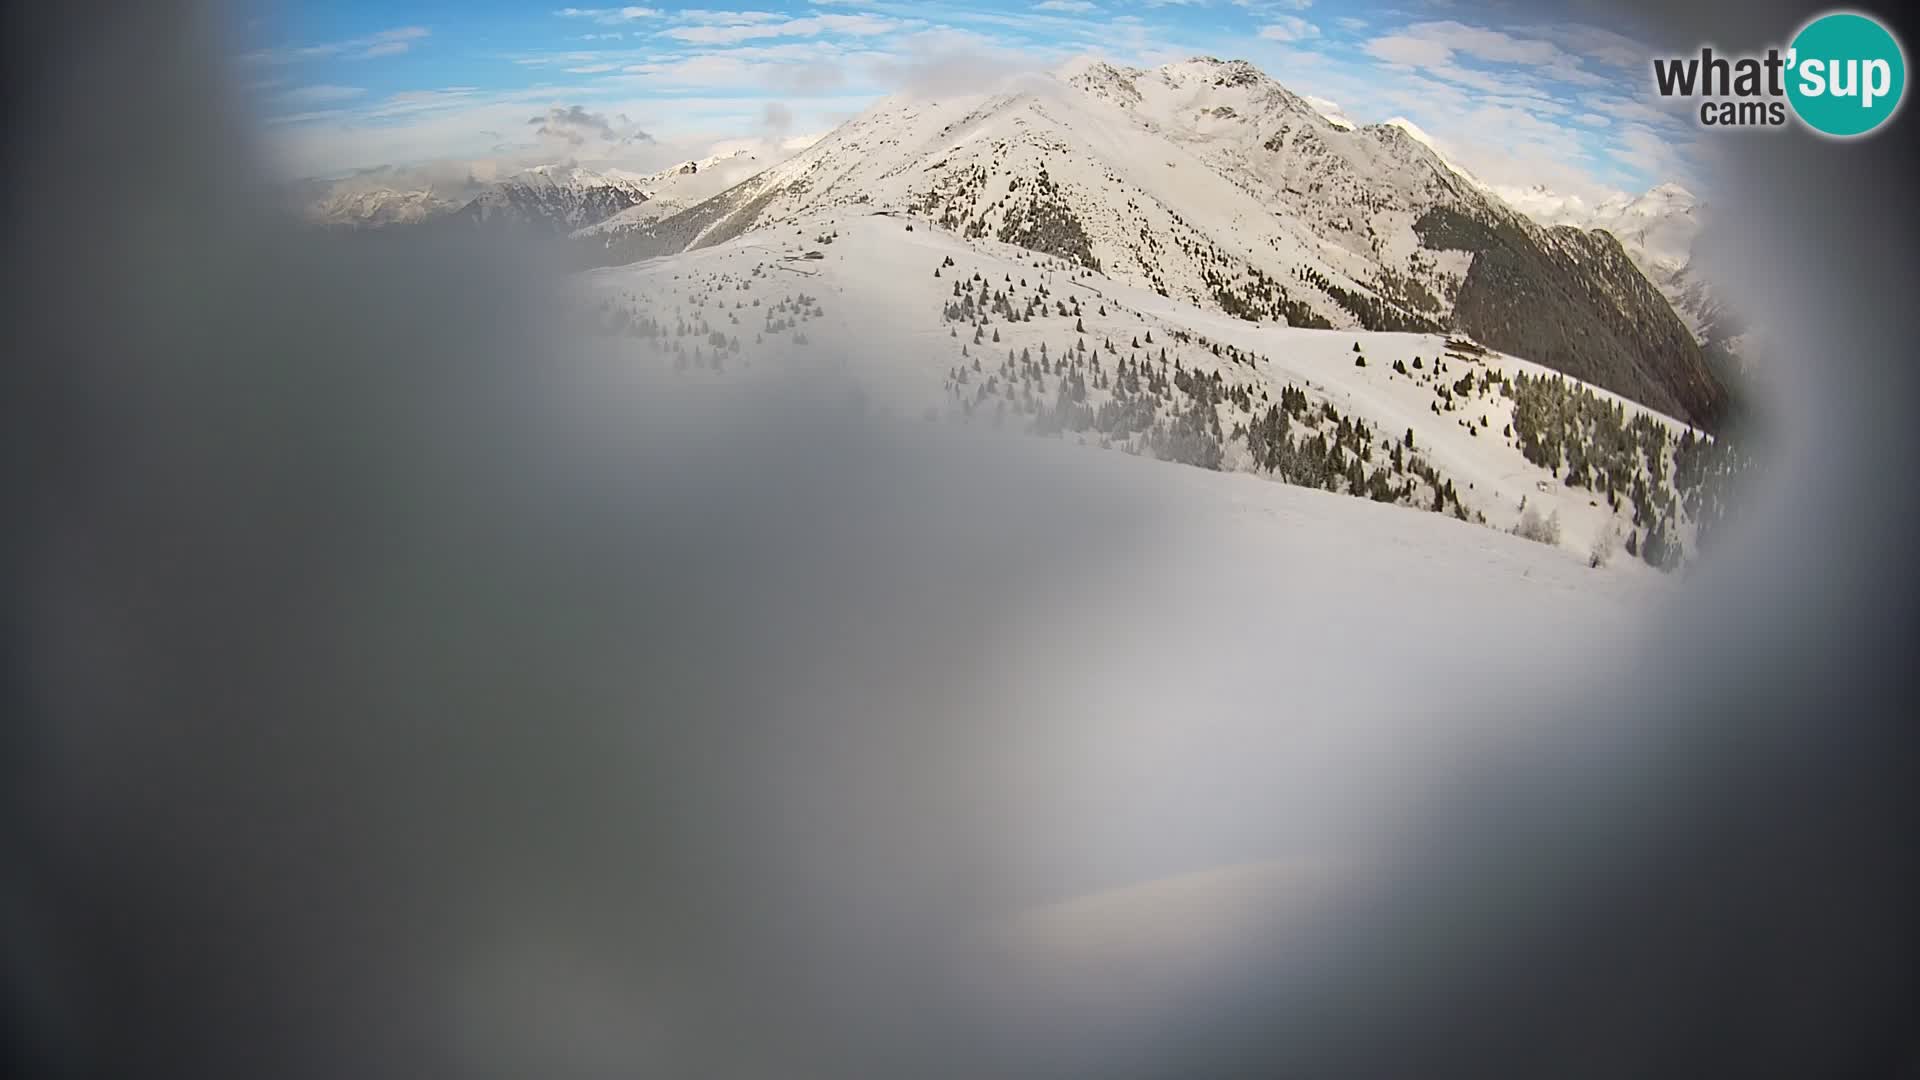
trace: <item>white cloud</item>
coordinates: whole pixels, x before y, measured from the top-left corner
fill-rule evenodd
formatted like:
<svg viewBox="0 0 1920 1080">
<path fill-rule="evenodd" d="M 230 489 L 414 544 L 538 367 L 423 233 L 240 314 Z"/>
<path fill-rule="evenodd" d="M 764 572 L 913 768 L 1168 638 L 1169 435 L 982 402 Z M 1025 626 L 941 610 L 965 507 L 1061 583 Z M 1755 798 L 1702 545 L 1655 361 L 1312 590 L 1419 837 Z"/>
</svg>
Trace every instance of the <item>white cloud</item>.
<svg viewBox="0 0 1920 1080">
<path fill-rule="evenodd" d="M 1357 126 L 1353 120 L 1347 116 L 1339 104 L 1328 99 L 1312 95 L 1304 95 L 1303 99 L 1321 115 L 1337 124 L 1348 127 L 1353 127 Z"/>
<path fill-rule="evenodd" d="M 481 95 L 477 87 L 447 87 L 436 89 L 399 92 L 391 95 L 382 103 L 361 111 L 359 115 L 379 119 L 466 106 Z"/>
<path fill-rule="evenodd" d="M 1521 64 L 1536 64 L 1549 63 L 1566 55 L 1556 46 L 1546 40 L 1519 38 L 1501 31 L 1466 25 L 1453 20 L 1412 24 L 1402 32 L 1417 39 L 1434 42 L 1452 50 L 1487 61 Z"/>
<path fill-rule="evenodd" d="M 256 50 L 240 57 L 241 62 L 247 64 L 284 64 L 327 59 L 364 60 L 407 53 L 414 43 L 429 36 L 430 32 L 426 27 L 409 26 L 390 29 L 361 37 L 334 42 L 299 47 Z"/>
<path fill-rule="evenodd" d="M 565 64 L 576 65 L 589 65 L 605 62 L 610 58 L 616 58 L 627 55 L 620 52 L 594 51 L 572 51 L 557 53 L 542 53 L 512 59 L 514 65 L 533 67 Z"/>
<path fill-rule="evenodd" d="M 1490 96 L 1534 98 L 1544 101 L 1550 98 L 1549 92 L 1540 86 L 1531 75 L 1501 73 L 1473 68 L 1464 68 L 1454 64 L 1443 64 L 1428 68 L 1427 73 Z"/>
<path fill-rule="evenodd" d="M 364 94 L 364 88 L 358 87 L 323 84 L 317 84 L 290 89 L 281 95 L 282 99 L 291 103 L 310 104 L 319 104 L 349 100 Z"/>
<path fill-rule="evenodd" d="M 1692 150 L 1693 140 L 1678 138 L 1671 132 L 1657 132 L 1645 126 L 1630 124 L 1620 130 L 1614 143 L 1610 148 L 1610 155 L 1614 160 L 1628 164 L 1648 174 L 1666 179 L 1689 177 L 1691 172 L 1687 151 Z"/>
<path fill-rule="evenodd" d="M 1321 32 L 1316 25 L 1296 16 L 1276 16 L 1276 21 L 1263 27 L 1258 34 L 1263 39 L 1284 42 L 1293 42 L 1318 38 Z"/>
<path fill-rule="evenodd" d="M 647 172 L 701 156 L 718 140 L 768 128 L 770 100 L 791 111 L 791 128 L 781 142 L 802 145 L 871 103 L 873 92 L 792 100 L 781 90 L 754 96 L 750 80 L 715 84 L 716 94 L 685 93 L 687 86 L 674 86 L 670 103 L 656 92 L 652 81 L 609 74 L 586 85 L 542 86 L 490 92 L 466 85 L 402 92 L 374 102 L 272 117 L 267 142 L 278 170 L 289 177 L 322 177 L 375 169 L 389 176 L 423 162 L 457 163 L 450 175 L 483 182 L 530 165 L 573 159 L 594 168 L 615 167 Z M 826 43 L 748 48 L 785 58 L 808 46 L 825 55 Z M 583 138 L 577 145 L 563 134 L 570 127 Z M 846 63 L 867 62 L 865 53 L 852 53 Z M 748 70 L 757 79 L 769 65 Z"/>
<path fill-rule="evenodd" d="M 832 34 L 855 36 L 875 36 L 899 29 L 902 24 L 894 19 L 872 14 L 822 14 L 795 19 L 680 26 L 661 31 L 661 36 L 692 44 L 724 44 L 764 38 L 804 37 Z"/>
<path fill-rule="evenodd" d="M 1619 120 L 1657 126 L 1674 125 L 1691 111 L 1686 103 L 1662 98 L 1592 97 L 1583 102 L 1590 110 Z"/>
<path fill-rule="evenodd" d="M 1544 38 L 1521 37 L 1494 29 L 1470 26 L 1452 20 L 1413 24 L 1367 43 L 1364 50 L 1375 58 L 1391 63 L 1434 68 L 1453 65 L 1456 54 L 1492 64 L 1523 66 L 1543 76 L 1578 85 L 1604 85 L 1612 81 L 1587 70 L 1579 57 Z M 1609 55 L 1617 55 L 1618 44 L 1609 42 L 1600 43 Z"/>
<path fill-rule="evenodd" d="M 1010 47 L 998 39 L 969 31 L 943 28 L 908 34 L 888 53 L 871 57 L 863 66 L 866 77 L 878 85 L 931 96 L 977 92 L 1020 76 L 1035 74 L 1051 69 L 1066 59 L 1068 51 Z"/>
<path fill-rule="evenodd" d="M 1591 101 L 1523 94 L 1494 94 L 1475 90 L 1417 69 L 1384 68 L 1333 62 L 1288 72 L 1268 68 L 1294 91 L 1340 102 L 1345 116 L 1360 122 L 1376 122 L 1393 115 L 1408 117 L 1431 136 L 1443 155 L 1492 185 L 1522 189 L 1538 184 L 1565 193 L 1600 199 L 1614 190 L 1600 178 L 1613 173 L 1616 163 L 1609 159 L 1602 141 L 1607 131 L 1575 123 L 1570 115 L 1581 110 L 1599 111 Z"/>
<path fill-rule="evenodd" d="M 1370 40 L 1363 48 L 1367 54 L 1388 63 L 1413 67 L 1436 67 L 1451 62 L 1452 50 L 1438 42 L 1397 34 Z"/>
<path fill-rule="evenodd" d="M 777 138 L 785 136 L 792 126 L 793 116 L 791 109 L 781 102 L 769 101 L 762 108 L 762 126 L 769 136 Z"/>
<path fill-rule="evenodd" d="M 1299 85 L 1300 71 L 1327 68 L 1330 62 L 1326 53 L 1311 50 L 1284 48 L 1267 48 L 1259 53 L 1257 63 L 1260 68 L 1289 88 Z"/>
<path fill-rule="evenodd" d="M 1617 81 L 1584 68 L 1580 58 L 1541 38 L 1520 37 L 1506 32 L 1449 21 L 1415 23 L 1366 43 L 1362 49 L 1376 60 L 1399 67 L 1419 69 L 1424 73 L 1490 94 L 1543 97 L 1552 96 L 1543 83 L 1606 87 Z M 1463 57 L 1501 67 L 1469 67 L 1458 61 Z"/>
<path fill-rule="evenodd" d="M 842 89 L 849 82 L 849 68 L 870 54 L 827 43 L 791 43 L 744 47 L 665 58 L 626 66 L 617 78 L 622 84 L 677 91 L 692 90 L 737 91 L 743 88 L 760 88 L 791 97 L 816 97 Z"/>
<path fill-rule="evenodd" d="M 551 106 L 543 113 L 533 117 L 526 123 L 536 127 L 535 136 L 577 148 L 596 142 L 621 144 L 654 142 L 653 136 L 632 123 L 624 113 L 614 116 L 591 112 L 577 104 L 567 106 Z"/>
<path fill-rule="evenodd" d="M 1657 102 L 1639 102 L 1618 66 L 1644 63 L 1636 42 L 1587 26 L 1491 29 L 1439 18 L 1391 29 L 1384 15 L 1360 19 L 1300 0 L 1226 0 L 1251 17 L 1257 39 L 1204 29 L 1163 9 L 1215 0 L 1035 0 L 1025 9 L 988 11 L 947 0 L 922 5 L 893 0 L 815 0 L 795 12 L 621 7 L 560 8 L 575 43 L 635 40 L 600 51 L 556 51 L 519 58 L 531 96 L 576 95 L 595 117 L 619 117 L 614 98 L 653 103 L 629 108 L 670 141 L 691 130 L 712 138 L 778 130 L 819 130 L 859 111 L 878 94 L 901 89 L 939 95 L 977 89 L 999 77 L 1052 68 L 1071 55 L 1087 50 L 1124 64 L 1148 66 L 1191 55 L 1246 55 L 1322 111 L 1363 123 L 1399 113 L 1412 118 L 1446 145 L 1449 155 L 1493 183 L 1548 185 L 1575 192 L 1630 168 L 1667 169 L 1682 150 L 1658 151 L 1648 135 L 1688 134 Z M 346 87 L 302 89 L 266 100 L 309 107 L 299 118 L 277 117 L 338 157 L 414 151 L 386 130 L 349 154 L 347 131 L 359 125 L 416 130 L 427 145 L 459 145 L 463 154 L 493 153 L 529 135 L 526 117 L 561 103 L 529 99 L 504 118 L 493 112 L 512 90 L 477 94 L 455 88 L 369 102 Z M 425 28 L 401 28 L 381 35 L 278 53 L 273 58 L 364 57 L 403 51 L 426 35 Z M 1365 58 L 1322 47 L 1325 28 L 1359 46 Z M 281 84 L 359 82 L 330 71 Z M 460 140 L 452 116 L 492 133 Z"/>
<path fill-rule="evenodd" d="M 656 18 L 663 14 L 659 9 L 635 6 L 627 6 L 618 8 L 605 8 L 583 9 L 570 7 L 556 10 L 553 14 L 559 17 L 585 19 L 607 25 L 615 25 L 625 22 Z"/>
<path fill-rule="evenodd" d="M 779 21 L 790 17 L 778 13 L 763 11 L 732 11 L 697 9 L 685 9 L 675 13 L 674 19 L 679 22 L 715 25 L 738 25 Z"/>
<path fill-rule="evenodd" d="M 430 31 L 426 27 L 410 26 L 378 32 L 363 41 L 368 42 L 365 55 L 389 55 L 394 51 L 405 52 L 413 42 L 430 37 Z"/>
<path fill-rule="evenodd" d="M 1535 31 L 1543 37 L 1556 42 L 1577 55 L 1619 68 L 1638 69 L 1648 64 L 1653 54 L 1651 46 L 1622 34 L 1601 28 L 1580 24 L 1568 24 L 1560 26 L 1545 27 Z"/>
</svg>

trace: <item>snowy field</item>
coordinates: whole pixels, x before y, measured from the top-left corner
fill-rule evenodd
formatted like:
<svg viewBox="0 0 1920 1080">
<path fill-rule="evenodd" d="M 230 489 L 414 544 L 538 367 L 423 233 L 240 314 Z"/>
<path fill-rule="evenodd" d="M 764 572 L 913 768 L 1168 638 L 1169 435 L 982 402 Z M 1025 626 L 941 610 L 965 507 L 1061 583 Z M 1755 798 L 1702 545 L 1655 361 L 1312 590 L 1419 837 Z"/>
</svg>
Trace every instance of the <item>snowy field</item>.
<svg viewBox="0 0 1920 1080">
<path fill-rule="evenodd" d="M 768 766 L 774 819 L 806 820 L 860 856 L 848 879 L 808 880 L 808 916 L 881 953 L 925 947 L 942 980 L 980 978 L 1012 1014 L 998 1022 L 1096 1042 L 1170 1017 L 1230 985 L 1252 942 L 1280 946 L 1356 894 L 1426 796 L 1487 754 L 1554 739 L 1553 707 L 1632 670 L 1644 628 L 1684 597 L 1683 580 L 1619 552 L 1634 513 L 1529 462 L 1509 429 L 1516 405 L 1499 383 L 1552 371 L 1442 335 L 1305 329 L 1233 319 L 1007 243 L 955 235 L 920 216 L 833 206 L 704 249 L 581 274 L 580 317 L 600 333 L 588 410 L 616 415 L 640 402 L 699 401 L 679 422 L 720 432 L 732 390 L 758 387 L 754 400 L 851 396 L 850 417 L 935 456 L 959 478 L 903 480 L 902 515 L 931 514 L 937 543 L 845 525 L 851 563 L 913 563 L 883 595 L 988 610 L 926 634 L 958 634 L 956 685 L 858 739 L 830 733 L 818 755 L 850 770 L 834 792 L 777 790 L 794 765 Z M 1230 434 L 1217 470 L 1167 460 L 1089 431 L 1028 435 L 1026 421 L 1084 374 L 1091 406 L 1117 399 L 1105 382 L 1121 363 L 1214 376 L 1253 407 L 1218 406 L 1223 434 L 1294 390 L 1309 402 L 1294 434 L 1333 437 L 1337 424 L 1361 424 L 1376 466 L 1415 454 L 1459 500 L 1434 513 L 1435 486 L 1405 475 L 1414 497 L 1383 501 L 1279 482 Z M 1557 543 L 1513 535 L 1524 508 L 1561 526 Z M 1686 426 L 1602 391 L 1600 399 L 1680 434 Z M 887 698 L 884 688 L 838 687 L 857 712 Z M 1045 359 L 1057 367 L 1011 390 L 1006 373 Z M 889 481 L 841 478 L 882 503 L 895 498 Z M 1451 398 L 1440 391 L 1465 376 L 1494 382 Z M 954 317 L 962 294 L 992 302 Z"/>
<path fill-rule="evenodd" d="M 1633 668 L 1640 632 L 1683 594 L 1675 578 L 1653 572 L 1596 572 L 1577 554 L 1440 514 L 988 429 L 847 409 L 843 433 L 804 421 L 728 427 L 762 404 L 791 400 L 798 417 L 835 400 L 770 372 L 756 383 L 770 393 L 734 396 L 735 383 L 635 373 L 629 357 L 615 349 L 579 385 L 579 430 L 634 416 L 640 445 L 661 437 L 664 457 L 648 475 L 685 475 L 686 505 L 670 500 L 658 512 L 718 556 L 686 555 L 688 635 L 656 648 L 696 671 L 754 670 L 779 725 L 726 739 L 730 827 L 774 848 L 754 864 L 852 998 L 882 1011 L 953 994 L 1003 1033 L 1122 1051 L 1155 1024 L 1226 990 L 1255 955 L 1249 949 L 1312 947 L 1313 925 L 1365 890 L 1394 844 L 1434 792 L 1489 754 L 1558 739 L 1553 712 Z M 708 657 L 711 627 L 743 622 L 788 661 L 768 670 L 753 652 Z M 643 434 L 649 426 L 694 433 L 685 440 Z"/>
<path fill-rule="evenodd" d="M 1565 556 L 1588 563 L 1600 552 L 1604 571 L 1637 575 L 1648 570 L 1635 559 L 1614 557 L 1633 528 L 1631 507 L 1610 508 L 1592 490 L 1566 487 L 1558 476 L 1527 461 L 1509 429 L 1515 403 L 1496 391 L 1443 402 L 1438 393 L 1461 377 L 1552 377 L 1542 366 L 1497 353 L 1456 352 L 1445 335 L 1313 330 L 1250 322 L 1208 311 L 1010 245 L 958 237 L 910 217 L 839 210 L 822 213 L 791 227 L 757 230 L 722 245 L 584 275 L 591 299 L 634 320 L 656 319 L 666 336 L 686 328 L 688 350 L 703 346 L 694 328 L 739 340 L 739 355 L 725 352 L 724 374 L 743 375 L 790 368 L 794 356 L 813 357 L 820 366 L 856 373 L 880 405 L 907 416 L 934 409 L 950 421 L 985 425 L 985 419 L 955 413 L 955 368 L 1051 347 L 1056 357 L 1078 345 L 1115 357 L 1168 358 L 1196 371 L 1216 372 L 1257 394 L 1255 413 L 1288 385 L 1371 426 L 1376 442 L 1400 442 L 1412 431 L 1412 447 L 1458 492 L 1460 509 L 1498 530 L 1512 529 L 1529 507 L 1541 518 L 1558 517 Z M 972 286 L 976 277 L 1016 297 L 1037 295 L 1041 317 L 1011 321 L 987 317 L 978 343 L 970 326 L 942 318 L 959 282 Z M 1649 415 L 1677 436 L 1686 426 L 1597 388 L 1601 401 L 1621 403 L 1627 416 Z M 1249 470 L 1245 447 L 1228 438 L 1223 468 Z M 637 363 L 659 366 L 661 357 L 636 342 L 629 345 Z M 1205 342 L 1242 351 L 1244 360 L 1223 359 Z M 1060 318 L 1052 304 L 1076 303 L 1079 315 Z M 686 373 L 711 378 L 711 369 Z"/>
</svg>

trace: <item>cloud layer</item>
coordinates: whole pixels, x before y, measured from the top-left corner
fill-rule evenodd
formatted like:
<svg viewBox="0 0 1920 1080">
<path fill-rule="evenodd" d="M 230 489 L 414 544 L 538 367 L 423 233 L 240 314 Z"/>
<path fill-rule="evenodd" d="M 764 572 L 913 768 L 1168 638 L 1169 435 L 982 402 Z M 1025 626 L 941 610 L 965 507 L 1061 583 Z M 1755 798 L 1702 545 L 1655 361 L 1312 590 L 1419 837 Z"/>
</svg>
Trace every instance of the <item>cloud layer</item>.
<svg viewBox="0 0 1920 1080">
<path fill-rule="evenodd" d="M 305 147 L 290 156 L 304 171 L 370 167 L 411 145 L 422 158 L 536 149 L 540 141 L 599 142 L 644 156 L 649 141 L 610 137 L 578 117 L 542 121 L 516 144 L 502 115 L 534 105 L 541 116 L 573 107 L 601 117 L 623 114 L 667 143 L 714 141 L 760 133 L 770 105 L 785 110 L 795 130 L 827 129 L 878 97 L 898 90 L 960 93 L 1008 71 L 1047 68 L 1082 53 L 1147 66 L 1195 55 L 1244 57 L 1359 123 L 1406 117 L 1428 132 L 1446 155 L 1497 185 L 1548 185 L 1588 197 L 1695 177 L 1701 161 L 1694 127 L 1647 92 L 1644 68 L 1652 50 L 1620 26 L 1532 22 L 1506 9 L 1445 5 L 1437 18 L 1382 6 L 1286 0 L 1050 0 L 1029 6 L 992 0 L 911 4 L 895 0 L 814 0 L 739 10 L 642 6 L 559 8 L 481 46 L 473 28 L 383 27 L 312 44 L 267 44 L 242 58 L 257 67 L 296 67 L 304 85 L 269 100 L 284 137 Z M 407 71 L 430 34 L 438 53 L 457 58 L 464 92 L 455 107 L 442 86 Z"/>
</svg>

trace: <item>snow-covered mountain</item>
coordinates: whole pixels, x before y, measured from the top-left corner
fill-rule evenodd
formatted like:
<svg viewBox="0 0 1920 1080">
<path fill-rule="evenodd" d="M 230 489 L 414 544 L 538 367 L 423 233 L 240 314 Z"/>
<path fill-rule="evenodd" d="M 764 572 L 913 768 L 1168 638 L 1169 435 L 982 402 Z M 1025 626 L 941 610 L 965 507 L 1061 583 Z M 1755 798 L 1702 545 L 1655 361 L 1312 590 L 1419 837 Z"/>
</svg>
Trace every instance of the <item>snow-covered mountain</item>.
<svg viewBox="0 0 1920 1080">
<path fill-rule="evenodd" d="M 646 200 L 577 231 L 581 236 L 605 236 L 616 235 L 682 211 L 739 183 L 791 155 L 765 146 L 757 145 L 735 149 L 677 165 L 640 179 L 639 184 L 646 195 Z"/>
<path fill-rule="evenodd" d="M 1412 122 L 1397 116 L 1386 123 L 1399 127 L 1434 152 L 1447 167 L 1479 189 L 1544 227 L 1565 226 L 1585 230 L 1604 230 L 1613 236 L 1641 273 L 1659 290 L 1696 340 L 1716 374 L 1723 377 L 1741 368 L 1737 342 L 1740 332 L 1713 286 L 1695 269 L 1694 245 L 1705 223 L 1708 207 L 1686 188 L 1674 182 L 1662 183 L 1637 196 L 1618 193 L 1594 202 L 1538 184 L 1522 187 L 1486 183 L 1460 164 L 1446 159 L 1435 140 Z"/>
<path fill-rule="evenodd" d="M 992 238 L 1072 262 L 1109 280 L 1252 321 L 1276 321 L 1303 327 L 1413 331 L 1464 330 L 1492 347 L 1532 358 L 1675 415 L 1711 425 L 1724 393 L 1704 364 L 1693 337 L 1616 241 L 1603 234 L 1540 226 L 1465 179 L 1399 124 L 1346 127 L 1243 61 L 1196 58 L 1147 71 L 1085 61 L 1053 76 L 1028 76 L 989 94 L 886 98 L 806 150 L 703 202 L 647 225 L 588 235 L 594 261 L 615 264 L 724 242 L 753 230 L 816 225 L 849 210 L 908 213 L 971 239 Z"/>
<path fill-rule="evenodd" d="M 1069 257 L 1040 253 L 1019 244 L 931 227 L 917 215 L 873 211 L 858 204 L 827 209 L 800 228 L 760 229 L 702 247 L 584 274 L 580 317 L 605 334 L 617 364 L 677 372 L 691 379 L 749 379 L 813 365 L 857 380 L 875 406 L 891 413 L 1042 436 L 1213 470 L 1234 471 L 1521 533 L 1580 565 L 1658 561 L 1695 549 L 1718 521 L 1729 459 L 1680 421 L 1454 334 L 1310 329 L 1244 319 L 1093 271 Z"/>
<path fill-rule="evenodd" d="M 463 195 L 451 196 L 436 186 L 363 188 L 343 185 L 326 192 L 305 208 L 306 219 L 320 225 L 345 228 L 380 228 L 389 226 L 456 223 L 517 226 L 564 233 L 601 221 L 647 200 L 652 177 L 615 170 L 595 170 L 568 164 L 548 164 L 525 169 L 491 182 L 466 181 Z"/>
<path fill-rule="evenodd" d="M 566 164 L 537 165 L 492 182 L 467 181 L 464 194 L 451 195 L 433 185 L 364 187 L 341 185 L 328 188 L 301 207 L 306 219 L 318 225 L 348 228 L 378 228 L 394 225 L 416 225 L 445 219 L 494 224 L 509 223 L 588 235 L 616 234 L 682 211 L 789 157 L 793 151 L 758 142 L 678 164 L 651 174 L 615 169 L 592 169 Z"/>
<path fill-rule="evenodd" d="M 1664 293 L 1698 339 L 1704 341 L 1718 314 L 1718 303 L 1711 290 L 1693 271 L 1693 248 L 1705 222 L 1707 207 L 1682 185 L 1664 182 L 1637 196 L 1616 195 L 1592 204 L 1576 196 L 1560 195 L 1542 186 L 1502 194 L 1513 206 L 1544 224 L 1604 230 L 1612 234 L 1640 269 Z"/>
<path fill-rule="evenodd" d="M 521 171 L 489 187 L 459 210 L 454 219 L 477 224 L 507 224 L 557 232 L 568 232 L 602 221 L 648 199 L 644 178 L 621 172 L 602 172 L 569 165 L 543 165 Z"/>
<path fill-rule="evenodd" d="M 457 211 L 463 203 L 443 197 L 432 189 L 404 190 L 383 187 L 367 190 L 339 190 L 331 193 L 306 208 L 307 219 L 316 224 L 334 227 L 378 228 L 394 225 L 414 225 Z"/>
</svg>

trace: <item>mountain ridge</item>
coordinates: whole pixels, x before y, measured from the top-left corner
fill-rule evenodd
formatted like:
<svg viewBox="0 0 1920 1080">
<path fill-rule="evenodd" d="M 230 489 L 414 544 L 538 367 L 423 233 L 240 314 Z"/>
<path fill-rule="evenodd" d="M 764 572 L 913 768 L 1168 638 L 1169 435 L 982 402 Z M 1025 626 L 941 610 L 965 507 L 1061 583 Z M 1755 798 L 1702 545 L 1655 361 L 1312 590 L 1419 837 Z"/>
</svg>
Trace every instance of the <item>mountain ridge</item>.
<svg viewBox="0 0 1920 1080">
<path fill-rule="evenodd" d="M 943 98 L 889 96 L 805 150 L 684 211 L 633 228 L 600 232 L 587 242 L 589 262 L 610 265 L 717 244 L 754 229 L 824 227 L 836 214 L 883 211 L 914 216 L 967 236 L 1009 241 L 1198 306 L 1298 326 L 1427 332 L 1458 329 L 1504 351 L 1557 358 L 1593 382 L 1711 429 L 1724 406 L 1724 392 L 1673 307 L 1625 256 L 1594 240 L 1557 235 L 1482 189 L 1399 124 L 1345 127 L 1245 61 L 1200 57 L 1148 70 L 1087 61 L 1053 75 L 1028 75 L 990 92 Z M 1478 224 L 1472 243 L 1436 243 L 1432 236 L 1464 221 Z M 1512 303 L 1514 273 L 1529 285 Z"/>
</svg>

